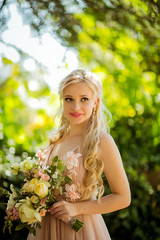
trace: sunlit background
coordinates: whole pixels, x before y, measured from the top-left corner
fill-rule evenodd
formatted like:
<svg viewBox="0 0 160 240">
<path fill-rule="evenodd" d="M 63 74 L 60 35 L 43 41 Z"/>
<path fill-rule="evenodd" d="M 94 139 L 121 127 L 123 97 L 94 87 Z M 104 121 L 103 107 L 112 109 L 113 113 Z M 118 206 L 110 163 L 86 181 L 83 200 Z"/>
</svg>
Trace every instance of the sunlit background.
<svg viewBox="0 0 160 240">
<path fill-rule="evenodd" d="M 129 208 L 109 214 L 103 216 L 113 240 L 121 239 L 140 240 L 160 240 L 160 229 L 158 224 L 160 213 L 160 201 L 159 197 L 160 187 L 160 111 L 160 6 L 157 0 L 136 1 L 129 0 L 113 1 L 109 0 L 89 1 L 91 0 L 30 1 L 26 0 L 6 1 L 0 0 L 0 7 L 0 186 L 8 189 L 12 182 L 19 188 L 23 178 L 13 176 L 9 168 L 12 163 L 22 161 L 29 155 L 34 155 L 38 148 L 48 144 L 48 138 L 59 123 L 58 117 L 53 120 L 59 106 L 59 101 L 57 90 L 60 80 L 73 70 L 79 67 L 86 68 L 98 74 L 103 84 L 103 102 L 112 114 L 113 119 L 110 124 L 111 134 L 115 140 L 121 153 L 125 169 L 129 179 L 132 193 L 132 203 Z M 18 233 L 14 231 L 12 235 L 2 233 L 5 211 L 3 203 L 0 207 L 0 223 L 1 227 L 0 240 L 21 240 L 21 236 L 27 232 Z M 104 181 L 106 195 L 110 191 L 107 182 Z M 1 204 L 8 200 L 0 194 Z"/>
<path fill-rule="evenodd" d="M 17 8 L 15 4 L 11 4 L 9 7 L 9 11 L 11 15 L 7 25 L 8 29 L 5 30 L 2 35 L 2 39 L 4 43 L 0 42 L 0 50 L 1 56 L 4 56 L 12 61 L 16 63 L 21 59 L 18 53 L 15 48 L 16 47 L 28 54 L 30 56 L 23 63 L 24 69 L 33 73 L 36 69 L 36 64 L 34 60 L 36 60 L 40 63 L 43 64 L 46 69 L 46 74 L 42 77 L 47 83 L 50 87 L 51 91 L 56 92 L 59 81 L 71 71 L 77 68 L 78 64 L 78 59 L 77 59 L 75 51 L 62 46 L 56 39 L 48 33 L 43 34 L 43 35 L 40 39 L 31 35 L 31 31 L 29 26 L 23 23 L 21 15 L 18 12 Z M 34 91 L 38 89 L 38 85 L 36 81 L 32 80 L 29 84 L 29 90 Z M 7 70 L 5 71 L 1 70 L 1 75 L 7 77 Z M 2 66 L 2 58 L 0 64 L 1 68 Z"/>
</svg>

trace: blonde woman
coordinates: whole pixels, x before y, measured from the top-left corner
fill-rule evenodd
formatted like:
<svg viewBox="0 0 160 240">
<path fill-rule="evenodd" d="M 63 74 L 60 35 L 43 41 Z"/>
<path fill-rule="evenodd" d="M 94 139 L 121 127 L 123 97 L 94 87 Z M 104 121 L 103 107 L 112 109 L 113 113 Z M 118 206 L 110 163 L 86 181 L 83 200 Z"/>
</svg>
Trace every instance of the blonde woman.
<svg viewBox="0 0 160 240">
<path fill-rule="evenodd" d="M 109 127 L 105 122 L 104 111 L 110 117 L 109 111 L 103 106 L 102 99 L 102 84 L 95 74 L 81 69 L 74 71 L 62 80 L 59 87 L 59 91 L 61 102 L 61 107 L 60 126 L 56 133 L 51 136 L 49 149 L 47 159 L 48 164 L 56 154 L 66 164 L 66 172 L 72 179 L 72 184 L 66 186 L 63 193 L 63 198 L 59 198 L 59 201 L 51 206 L 50 211 L 44 218 L 41 225 L 41 229 L 37 230 L 36 238 L 29 234 L 28 239 L 41 240 L 107 240 L 111 239 L 101 214 L 109 213 L 127 207 L 130 203 L 130 191 L 129 184 L 123 166 L 120 154 L 116 145 L 113 139 L 109 133 Z M 77 233 L 67 224 L 60 220 L 75 216 L 84 223 L 84 227 Z M 104 190 L 103 181 L 101 175 L 103 171 L 111 189 L 111 194 L 106 196 L 102 197 Z"/>
</svg>

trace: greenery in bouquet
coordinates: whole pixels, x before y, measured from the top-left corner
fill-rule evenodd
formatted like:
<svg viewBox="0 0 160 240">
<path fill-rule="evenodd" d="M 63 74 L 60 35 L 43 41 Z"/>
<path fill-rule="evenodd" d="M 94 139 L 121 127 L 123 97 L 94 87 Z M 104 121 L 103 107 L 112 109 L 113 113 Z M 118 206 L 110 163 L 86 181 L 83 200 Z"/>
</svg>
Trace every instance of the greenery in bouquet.
<svg viewBox="0 0 160 240">
<path fill-rule="evenodd" d="M 16 175 L 22 173 L 25 177 L 23 186 L 20 190 L 16 189 L 12 184 L 10 187 L 11 193 L 3 189 L 3 193 L 9 196 L 9 198 L 6 211 L 7 215 L 5 218 L 4 232 L 7 227 L 11 234 L 11 229 L 13 225 L 13 222 L 16 222 L 16 229 L 14 230 L 19 230 L 25 227 L 32 233 L 36 236 L 36 229 L 41 227 L 40 223 L 42 219 L 47 213 L 52 204 L 56 202 L 56 193 L 58 189 L 59 194 L 62 195 L 63 187 L 67 184 L 71 183 L 71 178 L 64 174 L 65 166 L 61 160 L 59 160 L 57 156 L 53 157 L 51 164 L 46 164 L 46 160 L 47 150 L 42 153 L 39 149 L 34 158 L 29 157 L 22 162 L 13 164 L 11 168 L 12 173 Z M 83 227 L 83 223 L 75 217 L 71 217 L 66 223 L 70 224 L 73 229 L 77 232 Z"/>
</svg>

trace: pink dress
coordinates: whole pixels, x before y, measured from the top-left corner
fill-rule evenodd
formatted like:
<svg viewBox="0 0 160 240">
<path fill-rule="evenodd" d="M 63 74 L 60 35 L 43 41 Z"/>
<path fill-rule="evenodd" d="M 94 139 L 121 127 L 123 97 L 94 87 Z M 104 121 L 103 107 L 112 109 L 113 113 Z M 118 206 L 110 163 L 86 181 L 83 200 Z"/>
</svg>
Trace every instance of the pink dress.
<svg viewBox="0 0 160 240">
<path fill-rule="evenodd" d="M 48 213 L 42 220 L 41 225 L 41 229 L 37 229 L 35 238 L 32 233 L 28 235 L 27 240 L 109 240 L 111 239 L 108 232 L 107 228 L 101 214 L 88 215 L 86 214 L 76 216 L 79 220 L 83 222 L 84 224 L 83 228 L 78 232 L 77 232 L 68 224 L 54 217 L 52 214 Z M 58 155 L 59 159 L 65 162 L 66 168 L 66 174 L 72 178 L 72 183 L 66 186 L 63 192 L 64 199 L 71 202 L 80 201 L 81 199 L 81 192 L 83 184 L 83 178 L 85 173 L 85 169 L 83 163 L 83 157 L 80 151 L 80 146 L 68 152 L 64 156 Z M 53 145 L 51 145 L 48 152 L 47 161 L 49 162 L 54 158 L 55 154 L 53 150 Z M 94 195 L 92 199 L 97 199 Z"/>
</svg>

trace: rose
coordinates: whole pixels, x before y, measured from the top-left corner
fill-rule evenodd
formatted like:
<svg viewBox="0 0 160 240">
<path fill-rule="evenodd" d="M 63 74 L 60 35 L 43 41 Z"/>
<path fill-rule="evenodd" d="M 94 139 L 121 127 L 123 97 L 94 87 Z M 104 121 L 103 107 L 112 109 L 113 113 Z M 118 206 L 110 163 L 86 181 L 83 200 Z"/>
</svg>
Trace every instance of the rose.
<svg viewBox="0 0 160 240">
<path fill-rule="evenodd" d="M 33 184 L 35 186 L 39 183 L 38 179 L 34 178 L 30 181 L 30 184 Z"/>
<path fill-rule="evenodd" d="M 41 177 L 42 180 L 49 181 L 50 177 L 50 176 L 46 174 L 42 174 Z"/>
<path fill-rule="evenodd" d="M 11 170 L 14 175 L 17 175 L 19 171 L 20 167 L 18 163 L 14 163 L 11 167 Z"/>
<path fill-rule="evenodd" d="M 31 201 L 34 203 L 38 203 L 39 199 L 38 196 L 34 195 L 31 197 Z"/>
<path fill-rule="evenodd" d="M 45 203 L 47 199 L 46 197 L 42 199 L 41 198 L 40 204 L 41 206 L 45 206 Z"/>
<path fill-rule="evenodd" d="M 40 176 L 44 173 L 44 170 L 42 169 L 40 169 L 37 174 Z"/>
<path fill-rule="evenodd" d="M 16 208 L 17 207 L 19 211 L 19 215 L 21 222 L 25 223 L 26 221 L 29 224 L 31 224 L 35 222 L 41 221 L 41 216 L 39 212 L 33 208 L 31 202 L 29 198 L 28 197 L 23 201 L 25 202 L 16 204 Z"/>
<path fill-rule="evenodd" d="M 40 178 L 39 183 L 43 183 L 44 184 L 49 188 L 51 185 L 49 182 L 41 179 Z"/>
<path fill-rule="evenodd" d="M 36 173 L 32 176 L 35 176 L 33 177 L 39 179 L 39 175 L 37 175 Z"/>
<path fill-rule="evenodd" d="M 33 192 L 35 187 L 32 183 L 31 185 L 30 182 L 26 182 L 23 186 L 23 188 L 22 188 L 24 192 Z"/>
<path fill-rule="evenodd" d="M 46 209 L 41 209 L 40 212 L 40 216 L 42 216 L 40 217 L 45 216 L 46 212 Z"/>
<path fill-rule="evenodd" d="M 34 190 L 36 186 L 39 182 L 38 179 L 34 178 L 32 180 L 28 182 L 23 185 L 23 190 L 26 192 L 34 192 Z"/>
<path fill-rule="evenodd" d="M 36 186 L 34 190 L 35 194 L 36 194 L 40 197 L 43 198 L 47 196 L 48 192 L 48 186 L 47 188 L 46 184 L 42 183 L 40 183 L 37 185 Z"/>
</svg>

